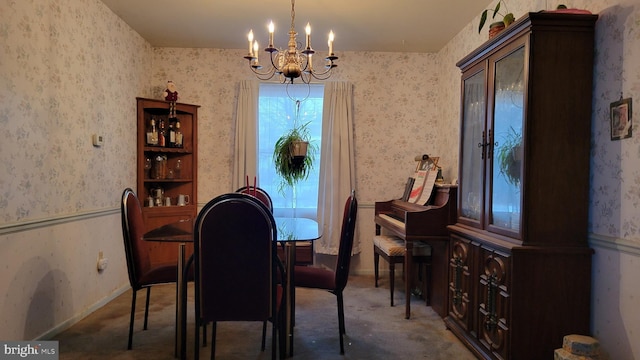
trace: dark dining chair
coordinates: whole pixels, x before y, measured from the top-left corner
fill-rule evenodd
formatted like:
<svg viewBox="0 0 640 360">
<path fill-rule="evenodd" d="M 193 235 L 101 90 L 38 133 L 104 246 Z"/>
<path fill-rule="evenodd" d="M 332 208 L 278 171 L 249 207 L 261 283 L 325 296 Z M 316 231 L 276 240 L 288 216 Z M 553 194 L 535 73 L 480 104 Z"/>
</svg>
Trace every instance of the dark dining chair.
<svg viewBox="0 0 640 360">
<path fill-rule="evenodd" d="M 128 188 L 123 191 L 121 206 L 121 219 L 126 259 L 130 284 L 132 288 L 132 299 L 128 341 L 128 349 L 132 349 L 132 339 L 135 315 L 136 297 L 138 290 L 145 288 L 147 289 L 143 330 L 147 329 L 150 296 L 151 287 L 158 284 L 171 283 L 177 282 L 177 261 L 173 263 L 153 264 L 149 256 L 149 251 L 147 242 L 143 240 L 145 229 L 140 202 L 132 189 Z"/>
<path fill-rule="evenodd" d="M 321 268 L 305 266 L 295 266 L 295 272 L 294 276 L 295 286 L 299 287 L 321 289 L 327 290 L 337 296 L 338 319 L 339 323 L 340 353 L 344 355 L 344 345 L 343 336 L 346 332 L 344 318 L 343 291 L 346 286 L 348 279 L 357 213 L 357 201 L 354 190 L 351 195 L 347 200 L 344 208 L 339 247 L 335 270 L 330 270 Z"/>
<path fill-rule="evenodd" d="M 273 215 L 273 203 L 271 198 L 269 194 L 263 189 L 259 187 L 253 186 L 244 186 L 236 190 L 237 193 L 241 193 L 250 195 L 255 197 L 263 203 L 271 212 Z M 263 351 L 265 348 L 267 323 L 266 320 L 263 324 L 262 349 Z M 206 337 L 206 326 L 202 329 L 204 329 L 204 337 Z M 206 346 L 206 338 L 203 338 L 203 340 Z M 281 246 L 284 247 L 284 245 Z"/>
<path fill-rule="evenodd" d="M 241 193 L 250 195 L 255 197 L 259 200 L 273 213 L 273 203 L 271 198 L 269 194 L 263 189 L 259 187 L 251 186 L 244 186 L 236 190 L 237 193 Z M 263 324 L 262 349 L 264 351 L 266 344 L 266 338 L 267 320 Z M 202 323 L 203 331 L 203 346 L 207 346 L 207 323 Z M 189 260 L 190 265 L 191 260 Z"/>
<path fill-rule="evenodd" d="M 271 198 L 269 194 L 263 189 L 259 187 L 249 186 L 244 186 L 236 190 L 236 192 L 248 194 L 256 197 L 262 202 L 273 212 L 273 203 Z"/>
<path fill-rule="evenodd" d="M 276 255 L 277 231 L 274 219 L 270 211 L 261 201 L 250 195 L 239 193 L 229 193 L 214 198 L 203 207 L 196 219 L 194 233 L 195 303 L 195 358 L 199 359 L 199 330 L 201 325 L 212 322 L 211 349 L 211 359 L 215 359 L 217 321 L 272 321 L 272 359 L 276 358 L 278 343 L 280 347 L 280 356 L 284 356 L 285 338 L 283 334 L 284 327 L 282 323 L 284 317 L 279 316 L 284 307 L 283 284 L 278 283 L 276 274 L 280 272 L 280 278 L 285 279 L 283 267 Z"/>
</svg>

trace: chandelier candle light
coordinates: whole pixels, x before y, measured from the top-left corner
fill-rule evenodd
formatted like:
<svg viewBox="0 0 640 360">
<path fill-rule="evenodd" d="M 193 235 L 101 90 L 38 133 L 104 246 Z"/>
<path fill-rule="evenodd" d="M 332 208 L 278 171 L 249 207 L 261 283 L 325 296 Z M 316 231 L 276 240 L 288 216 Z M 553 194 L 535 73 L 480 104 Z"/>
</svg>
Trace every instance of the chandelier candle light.
<svg viewBox="0 0 640 360">
<path fill-rule="evenodd" d="M 315 53 L 311 46 L 311 28 L 309 24 L 306 25 L 306 44 L 303 50 L 298 49 L 297 34 L 295 30 L 295 0 L 291 0 L 291 26 L 289 33 L 288 50 L 280 50 L 274 47 L 273 41 L 274 35 L 274 25 L 271 21 L 268 27 L 269 33 L 269 44 L 264 50 L 269 53 L 271 65 L 267 70 L 261 73 L 262 66 L 259 61 L 258 55 L 259 47 L 257 40 L 254 40 L 254 35 L 252 30 L 248 33 L 249 49 L 249 54 L 243 57 L 248 60 L 251 69 L 261 81 L 270 79 L 277 74 L 284 77 L 283 82 L 293 83 L 294 79 L 299 78 L 308 85 L 312 78 L 319 80 L 326 80 L 331 76 L 331 72 L 337 65 L 333 62 L 339 58 L 333 53 L 333 47 L 334 35 L 332 31 L 329 34 L 328 44 L 329 50 L 328 55 L 325 59 L 326 63 L 321 71 L 316 70 L 313 66 L 312 58 Z"/>
</svg>

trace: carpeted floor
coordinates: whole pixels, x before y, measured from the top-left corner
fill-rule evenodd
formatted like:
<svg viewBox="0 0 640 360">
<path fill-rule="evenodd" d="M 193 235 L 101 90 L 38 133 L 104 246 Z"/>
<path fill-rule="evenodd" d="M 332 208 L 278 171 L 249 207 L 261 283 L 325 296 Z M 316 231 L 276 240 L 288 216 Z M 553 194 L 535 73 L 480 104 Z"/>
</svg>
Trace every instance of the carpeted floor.
<svg viewBox="0 0 640 360">
<path fill-rule="evenodd" d="M 296 321 L 293 359 L 401 359 L 462 360 L 475 358 L 450 331 L 446 330 L 442 319 L 419 298 L 412 298 L 412 315 L 410 320 L 404 319 L 404 296 L 402 291 L 396 290 L 394 307 L 389 307 L 389 291 L 386 282 L 382 280 L 379 288 L 373 287 L 373 276 L 352 276 L 345 291 L 345 355 L 339 355 L 339 344 L 336 299 L 334 295 L 322 290 L 298 289 L 296 293 Z M 148 330 L 142 331 L 145 292 L 139 292 L 132 350 L 126 351 L 131 294 L 129 290 L 52 340 L 59 340 L 60 359 L 174 359 L 175 289 L 173 285 L 155 286 L 152 290 Z M 224 322 L 218 324 L 216 359 L 270 359 L 270 330 L 267 336 L 267 348 L 265 352 L 260 351 L 262 323 L 248 322 Z M 189 287 L 188 340 L 188 357 L 193 358 L 193 288 Z M 209 346 L 200 351 L 202 359 L 209 359 Z M 396 281 L 396 289 L 402 289 L 402 281 Z"/>
</svg>

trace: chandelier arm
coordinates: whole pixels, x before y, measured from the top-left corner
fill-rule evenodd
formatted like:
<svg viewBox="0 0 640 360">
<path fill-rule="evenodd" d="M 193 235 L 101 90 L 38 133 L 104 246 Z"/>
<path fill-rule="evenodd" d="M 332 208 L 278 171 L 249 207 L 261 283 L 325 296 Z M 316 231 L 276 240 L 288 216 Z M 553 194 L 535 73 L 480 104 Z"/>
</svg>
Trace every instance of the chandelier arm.
<svg viewBox="0 0 640 360">
<path fill-rule="evenodd" d="M 300 58 L 304 58 L 304 63 L 302 60 L 300 61 L 301 71 L 302 73 L 309 72 L 310 72 L 309 65 L 309 55 L 302 53 L 300 53 Z M 301 65 L 305 64 L 304 65 L 304 66 Z"/>
<path fill-rule="evenodd" d="M 320 80 L 324 80 L 328 79 L 331 75 L 333 69 L 338 66 L 336 64 L 330 63 L 331 64 L 326 67 L 326 70 L 322 72 L 314 71 L 310 73 L 314 78 Z"/>
<path fill-rule="evenodd" d="M 270 60 L 272 67 L 273 68 L 275 72 L 281 73 L 282 72 L 278 65 L 275 64 L 274 59 L 274 52 L 275 54 L 275 58 L 278 59 L 282 54 L 276 50 L 276 51 L 270 53 Z"/>
<path fill-rule="evenodd" d="M 311 80 L 311 76 L 309 72 L 302 72 L 300 78 L 304 84 L 309 84 Z M 306 74 L 306 78 L 305 76 Z"/>
<path fill-rule="evenodd" d="M 289 84 L 293 84 L 293 83 L 292 79 L 291 79 L 287 77 L 282 74 L 279 74 L 282 79 L 282 84 L 284 84 L 288 85 Z"/>
<path fill-rule="evenodd" d="M 331 72 L 325 72 L 321 74 L 317 74 L 313 73 L 311 75 L 317 80 L 325 80 L 329 79 L 332 74 Z M 327 76 L 322 76 L 325 75 Z"/>
<path fill-rule="evenodd" d="M 269 69 L 269 70 L 265 72 L 261 72 L 255 67 L 251 65 L 250 64 L 250 68 L 257 78 L 261 80 L 268 80 L 272 78 L 275 74 L 276 73 L 274 68 L 273 67 Z"/>
</svg>

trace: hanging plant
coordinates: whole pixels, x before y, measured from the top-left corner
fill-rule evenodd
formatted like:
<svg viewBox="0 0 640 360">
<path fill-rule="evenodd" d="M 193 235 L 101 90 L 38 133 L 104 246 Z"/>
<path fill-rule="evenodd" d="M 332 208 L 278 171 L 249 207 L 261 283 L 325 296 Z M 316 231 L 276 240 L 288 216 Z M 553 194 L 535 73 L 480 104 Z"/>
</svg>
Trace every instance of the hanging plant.
<svg viewBox="0 0 640 360">
<path fill-rule="evenodd" d="M 296 111 L 293 128 L 277 140 L 274 149 L 273 156 L 277 174 L 281 176 L 283 181 L 281 185 L 281 189 L 287 186 L 293 187 L 298 181 L 307 179 L 313 167 L 314 159 L 315 145 L 310 143 L 310 135 L 308 129 L 309 122 L 301 125 L 297 125 L 298 119 L 300 101 L 296 101 Z"/>
<path fill-rule="evenodd" d="M 518 186 L 520 182 L 522 159 L 522 134 L 516 131 L 511 126 L 503 144 L 498 149 L 497 157 L 499 162 L 500 173 L 504 175 L 506 180 L 513 185 Z"/>
</svg>

